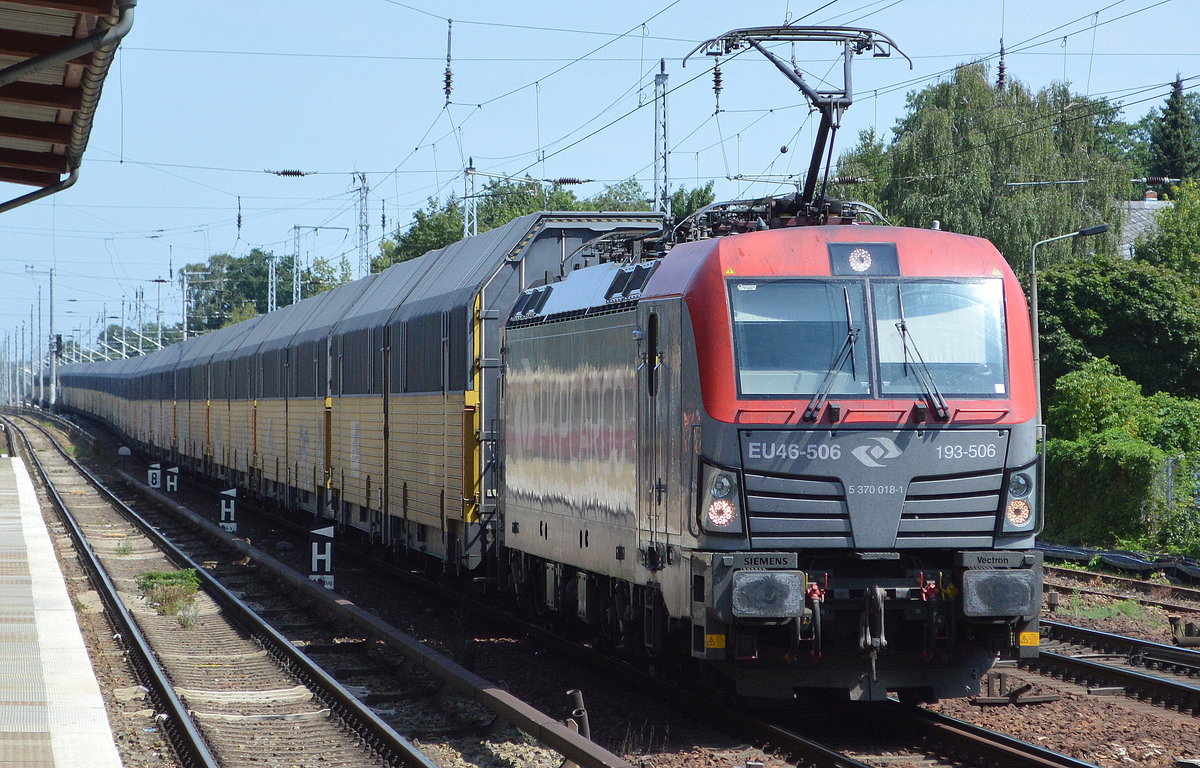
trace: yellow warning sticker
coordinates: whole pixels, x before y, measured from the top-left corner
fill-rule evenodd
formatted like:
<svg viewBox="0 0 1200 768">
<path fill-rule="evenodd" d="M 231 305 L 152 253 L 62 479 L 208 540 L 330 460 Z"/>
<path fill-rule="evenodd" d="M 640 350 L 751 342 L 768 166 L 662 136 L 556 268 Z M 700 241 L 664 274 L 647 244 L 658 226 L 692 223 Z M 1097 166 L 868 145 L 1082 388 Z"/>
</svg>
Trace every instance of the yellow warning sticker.
<svg viewBox="0 0 1200 768">
<path fill-rule="evenodd" d="M 726 648 L 726 634 L 706 634 L 705 647 L 709 649 L 722 649 Z"/>
<path fill-rule="evenodd" d="M 735 273 L 732 267 L 730 267 L 725 270 L 724 274 L 729 275 L 734 275 Z"/>
<path fill-rule="evenodd" d="M 1040 645 L 1040 636 L 1038 632 L 1019 632 L 1019 645 L 1023 647 L 1036 647 Z"/>
</svg>

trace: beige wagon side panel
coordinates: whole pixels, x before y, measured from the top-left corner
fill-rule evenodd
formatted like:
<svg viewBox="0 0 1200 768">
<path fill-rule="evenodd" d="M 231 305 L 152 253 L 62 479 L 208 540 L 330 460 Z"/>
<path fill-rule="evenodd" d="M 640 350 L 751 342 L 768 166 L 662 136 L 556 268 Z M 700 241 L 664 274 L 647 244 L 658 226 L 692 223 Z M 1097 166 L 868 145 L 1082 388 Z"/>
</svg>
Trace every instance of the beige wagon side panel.
<svg viewBox="0 0 1200 768">
<path fill-rule="evenodd" d="M 177 402 L 175 407 L 177 422 L 177 449 L 186 456 L 201 457 L 204 433 L 203 416 L 204 405 L 203 401 L 196 403 L 190 401 L 182 400 Z M 169 403 L 166 407 L 167 438 L 169 442 L 170 431 L 169 424 Z"/>
<path fill-rule="evenodd" d="M 212 400 L 209 409 L 209 425 L 212 454 L 217 463 L 226 467 L 232 467 L 234 463 L 234 452 L 230 439 L 230 404 L 227 399 Z"/>
<path fill-rule="evenodd" d="M 332 415 L 332 444 L 331 463 L 335 487 L 339 487 L 343 501 L 379 510 L 380 490 L 383 486 L 384 468 L 383 462 L 384 446 L 383 401 L 382 395 L 357 395 L 333 398 Z"/>
<path fill-rule="evenodd" d="M 324 480 L 324 404 L 321 398 L 307 399 L 293 399 L 288 401 L 286 438 L 291 448 L 290 462 L 292 470 L 291 486 L 314 493 Z"/>
<path fill-rule="evenodd" d="M 230 456 L 230 466 L 238 472 L 248 472 L 253 451 L 253 431 L 254 405 L 253 401 L 234 400 L 228 402 L 226 418 L 228 423 L 226 442 L 226 449 Z"/>
<path fill-rule="evenodd" d="M 264 399 L 258 401 L 258 449 L 261 456 L 261 466 L 264 478 L 273 482 L 284 483 L 288 479 L 286 446 L 287 434 L 286 402 L 282 399 Z"/>
<path fill-rule="evenodd" d="M 441 529 L 443 513 L 447 519 L 462 520 L 462 413 L 465 403 L 464 393 L 439 394 L 392 395 L 389 404 L 390 445 L 389 450 L 389 498 L 390 514 Z"/>
</svg>

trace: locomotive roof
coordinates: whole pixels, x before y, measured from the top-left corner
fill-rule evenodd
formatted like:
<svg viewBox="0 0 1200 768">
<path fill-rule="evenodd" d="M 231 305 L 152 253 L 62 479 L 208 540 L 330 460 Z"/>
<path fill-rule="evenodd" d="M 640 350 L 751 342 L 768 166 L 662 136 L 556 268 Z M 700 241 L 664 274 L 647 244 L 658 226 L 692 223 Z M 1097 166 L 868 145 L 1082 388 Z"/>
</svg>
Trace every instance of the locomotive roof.
<svg viewBox="0 0 1200 768">
<path fill-rule="evenodd" d="M 713 269 L 726 276 L 827 275 L 831 274 L 827 246 L 831 243 L 895 243 L 903 275 L 971 276 L 996 275 L 1012 272 L 1007 263 L 987 239 L 939 230 L 869 225 L 830 225 L 824 226 L 781 228 L 684 243 L 673 248 L 651 278 L 643 295 L 662 296 L 685 294 L 704 275 Z"/>
</svg>

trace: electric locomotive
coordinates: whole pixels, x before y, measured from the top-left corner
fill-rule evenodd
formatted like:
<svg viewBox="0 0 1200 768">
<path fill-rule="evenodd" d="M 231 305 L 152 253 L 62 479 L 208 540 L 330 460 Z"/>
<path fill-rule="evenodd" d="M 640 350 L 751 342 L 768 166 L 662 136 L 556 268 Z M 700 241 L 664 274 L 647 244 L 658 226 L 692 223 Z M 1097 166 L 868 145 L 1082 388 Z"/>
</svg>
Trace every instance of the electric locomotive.
<svg viewBox="0 0 1200 768">
<path fill-rule="evenodd" d="M 998 653 L 1027 657 L 1037 654 L 1041 580 L 1034 536 L 1040 524 L 1035 395 L 1029 320 L 1021 287 L 1002 256 L 986 240 L 939 231 L 858 224 L 850 209 L 821 226 L 802 226 L 780 213 L 782 201 L 760 201 L 724 216 L 750 225 L 747 232 L 677 244 L 662 259 L 603 264 L 572 272 L 561 282 L 524 291 L 506 325 L 503 411 L 504 539 L 513 588 L 553 610 L 570 612 L 616 643 L 657 649 L 678 647 L 726 674 L 741 695 L 788 699 L 807 688 L 839 689 L 854 699 L 879 699 L 894 690 L 921 700 L 971 694 Z M 767 219 L 781 226 L 755 232 L 754 222 Z"/>
<path fill-rule="evenodd" d="M 829 142 L 853 98 L 849 76 L 853 55 L 900 52 L 888 36 L 870 29 L 784 26 L 733 30 L 694 49 L 714 58 L 753 46 L 800 89 L 821 118 L 804 187 L 794 196 L 717 205 L 672 229 L 662 259 L 580 269 L 559 283 L 531 288 L 520 297 L 506 325 L 503 423 L 505 549 L 512 590 L 546 608 L 570 611 L 618 646 L 684 647 L 748 696 L 785 700 L 806 689 L 834 688 L 854 699 L 882 699 L 891 691 L 922 699 L 971 694 L 999 652 L 1027 658 L 1037 654 L 1041 584 L 1040 555 L 1032 548 L 1040 523 L 1041 474 L 1030 327 L 1021 288 L 1003 257 L 985 240 L 938 231 L 862 225 L 861 215 L 883 218 L 867 206 L 832 200 L 816 188 Z M 767 46 L 786 42 L 833 42 L 843 49 L 843 88 L 818 91 Z"/>
</svg>

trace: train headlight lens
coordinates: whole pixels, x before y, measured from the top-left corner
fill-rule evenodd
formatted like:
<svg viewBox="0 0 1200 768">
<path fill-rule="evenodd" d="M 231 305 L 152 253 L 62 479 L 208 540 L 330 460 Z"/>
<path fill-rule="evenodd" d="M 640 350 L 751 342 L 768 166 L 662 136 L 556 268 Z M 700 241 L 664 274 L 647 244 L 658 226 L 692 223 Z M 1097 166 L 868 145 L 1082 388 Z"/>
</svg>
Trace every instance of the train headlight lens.
<svg viewBox="0 0 1200 768">
<path fill-rule="evenodd" d="M 703 530 L 710 533 L 731 534 L 739 534 L 743 532 L 742 511 L 737 474 L 704 464 L 702 479 L 702 493 L 700 507 L 700 520 Z"/>
<path fill-rule="evenodd" d="M 1029 502 L 1023 499 L 1013 499 L 1008 502 L 1005 515 L 1008 526 L 1012 528 L 1023 528 L 1031 522 L 1033 513 Z"/>
<path fill-rule="evenodd" d="M 735 485 L 728 475 L 721 474 L 716 477 L 713 483 L 709 494 L 715 499 L 724 499 L 729 496 Z"/>
<path fill-rule="evenodd" d="M 1029 495 L 1033 487 L 1033 482 L 1029 475 L 1022 472 L 1018 472 L 1010 475 L 1008 486 L 1008 494 L 1011 499 L 1022 499 Z"/>
<path fill-rule="evenodd" d="M 736 510 L 732 503 L 725 499 L 715 499 L 708 505 L 707 512 L 707 521 L 710 527 L 719 528 L 727 528 L 734 520 L 736 516 Z"/>
</svg>

